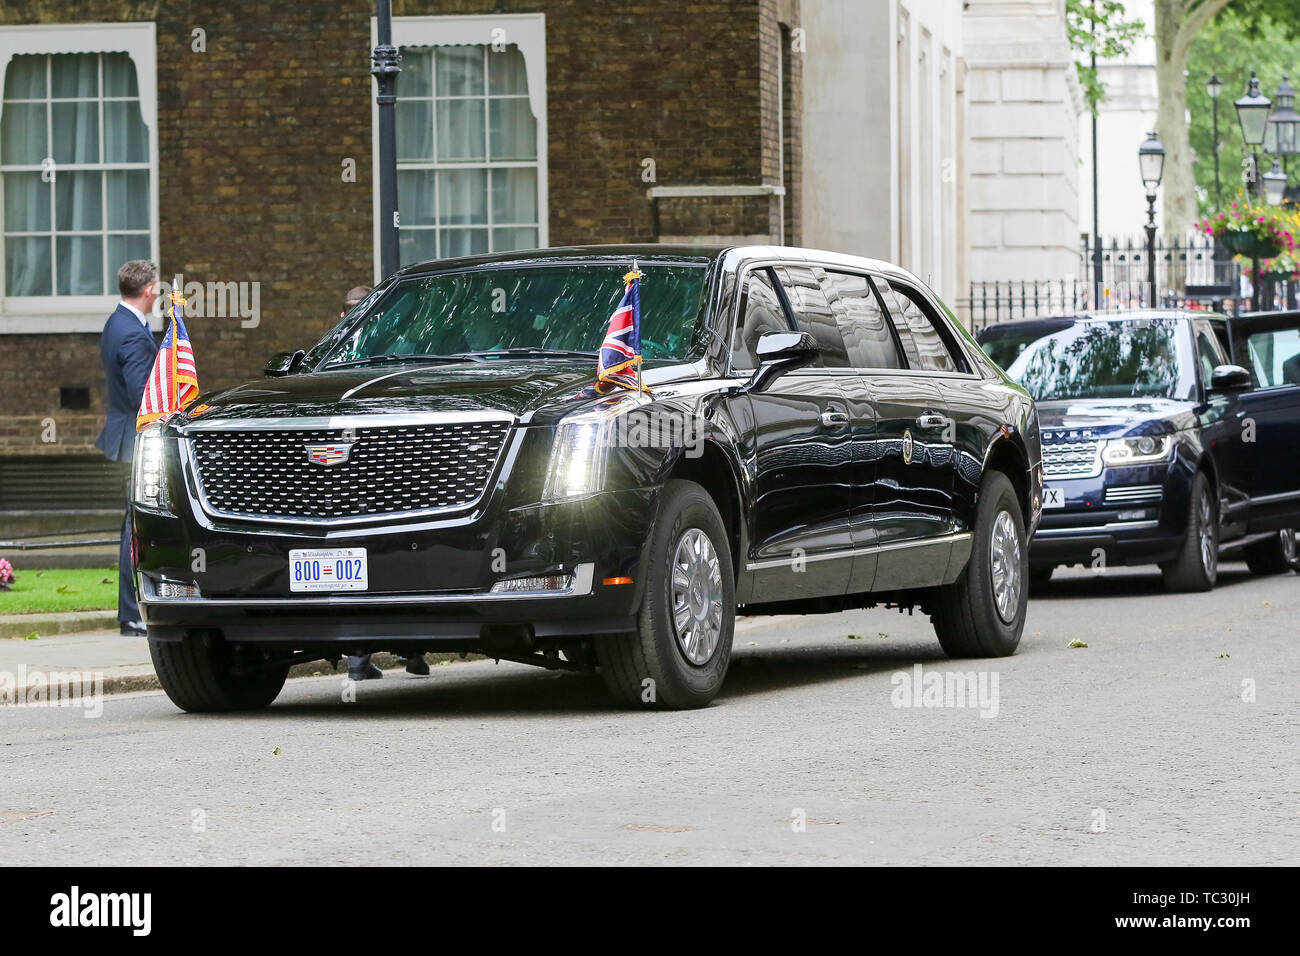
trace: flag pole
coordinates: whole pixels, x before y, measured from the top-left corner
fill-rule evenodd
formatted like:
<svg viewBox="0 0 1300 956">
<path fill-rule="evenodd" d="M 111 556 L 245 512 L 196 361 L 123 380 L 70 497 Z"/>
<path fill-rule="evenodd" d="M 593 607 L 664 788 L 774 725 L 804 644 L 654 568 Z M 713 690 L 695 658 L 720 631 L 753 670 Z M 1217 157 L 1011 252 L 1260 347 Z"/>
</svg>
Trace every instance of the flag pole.
<svg viewBox="0 0 1300 956">
<path fill-rule="evenodd" d="M 177 377 L 177 369 L 179 344 L 176 329 L 176 316 L 179 308 L 178 299 L 183 302 L 183 274 L 174 274 L 171 295 L 171 325 L 172 347 L 170 352 L 171 370 L 171 405 L 176 406 L 179 402 L 179 385 Z"/>
<path fill-rule="evenodd" d="M 634 277 L 633 281 L 638 282 L 637 313 L 636 318 L 638 322 L 637 334 L 638 348 L 637 354 L 635 358 L 637 373 L 638 393 L 644 393 L 644 387 L 642 373 L 642 364 L 643 362 L 641 350 L 639 320 L 640 316 L 639 299 L 639 283 L 641 276 L 639 269 L 639 260 L 634 257 L 632 271 Z"/>
</svg>

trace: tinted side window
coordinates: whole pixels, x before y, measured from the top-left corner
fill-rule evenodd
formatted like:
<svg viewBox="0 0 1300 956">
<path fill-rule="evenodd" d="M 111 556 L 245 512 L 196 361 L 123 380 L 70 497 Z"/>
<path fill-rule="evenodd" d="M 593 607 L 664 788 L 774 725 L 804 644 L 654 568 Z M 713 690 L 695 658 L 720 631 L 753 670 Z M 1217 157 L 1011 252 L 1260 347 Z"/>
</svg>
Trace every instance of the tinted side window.
<svg viewBox="0 0 1300 956">
<path fill-rule="evenodd" d="M 889 286 L 877 277 L 876 281 L 890 310 L 911 366 L 923 370 L 950 372 L 967 371 L 966 362 L 950 350 L 938 328 L 939 321 L 932 315 L 930 307 L 920 294 L 901 285 Z"/>
<path fill-rule="evenodd" d="M 736 370 L 754 370 L 758 364 L 756 350 L 758 341 L 762 334 L 771 331 L 791 331 L 788 320 L 767 270 L 756 270 L 748 274 L 732 341 L 732 367 Z"/>
<path fill-rule="evenodd" d="M 1300 385 L 1300 329 L 1283 329 L 1252 334 L 1247 338 L 1247 354 L 1260 388 Z"/>
<path fill-rule="evenodd" d="M 824 270 L 815 270 L 801 266 L 780 266 L 775 270 L 784 288 L 800 331 L 809 332 L 816 341 L 821 350 L 816 366 L 828 368 L 850 368 L 844 341 L 835 317 L 817 274 L 825 275 Z"/>
<path fill-rule="evenodd" d="M 843 338 L 851 366 L 863 369 L 890 369 L 902 367 L 902 361 L 888 319 L 870 282 L 865 276 L 845 273 L 827 272 L 823 279 Z"/>
</svg>

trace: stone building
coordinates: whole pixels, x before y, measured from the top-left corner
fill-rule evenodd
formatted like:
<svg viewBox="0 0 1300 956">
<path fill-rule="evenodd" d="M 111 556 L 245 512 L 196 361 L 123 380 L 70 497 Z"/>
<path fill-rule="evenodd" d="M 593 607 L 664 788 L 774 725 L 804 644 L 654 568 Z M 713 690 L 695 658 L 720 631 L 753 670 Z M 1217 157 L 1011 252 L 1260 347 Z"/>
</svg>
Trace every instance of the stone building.
<svg viewBox="0 0 1300 956">
<path fill-rule="evenodd" d="M 823 0 L 803 5 L 808 50 L 804 59 L 804 235 L 809 244 L 895 260 L 924 278 L 961 313 L 972 282 L 1073 281 L 1079 271 L 1079 117 L 1083 105 L 1067 40 L 1064 0 Z"/>
</svg>

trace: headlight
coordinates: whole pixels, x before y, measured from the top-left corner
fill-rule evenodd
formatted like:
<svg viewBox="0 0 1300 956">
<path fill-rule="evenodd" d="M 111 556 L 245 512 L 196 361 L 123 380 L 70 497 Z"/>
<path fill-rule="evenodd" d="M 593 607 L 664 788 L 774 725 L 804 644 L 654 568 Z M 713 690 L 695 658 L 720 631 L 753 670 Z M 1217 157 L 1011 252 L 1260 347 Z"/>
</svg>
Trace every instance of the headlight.
<svg viewBox="0 0 1300 956">
<path fill-rule="evenodd" d="M 1115 466 L 1136 465 L 1160 462 L 1168 459 L 1173 445 L 1172 435 L 1159 435 L 1131 438 L 1109 439 L 1104 445 L 1102 455 L 1105 465 Z"/>
<path fill-rule="evenodd" d="M 591 494 L 604 489 L 608 452 L 613 425 L 620 414 L 651 401 L 640 393 L 627 392 L 607 399 L 594 409 L 563 418 L 557 427 L 542 497 L 547 501 L 561 500 Z"/>
<path fill-rule="evenodd" d="M 136 435 L 132 466 L 132 496 L 134 503 L 142 507 L 164 510 L 168 507 L 168 499 L 164 461 L 165 442 L 162 434 L 163 426 L 160 422 L 148 426 Z"/>
</svg>

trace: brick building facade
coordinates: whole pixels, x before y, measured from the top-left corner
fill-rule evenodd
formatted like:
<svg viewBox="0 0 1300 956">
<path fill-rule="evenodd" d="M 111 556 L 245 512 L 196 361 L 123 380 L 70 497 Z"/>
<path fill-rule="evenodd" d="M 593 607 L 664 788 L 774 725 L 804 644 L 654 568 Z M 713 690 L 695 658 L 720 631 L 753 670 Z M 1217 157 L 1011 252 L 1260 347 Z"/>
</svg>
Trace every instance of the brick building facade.
<svg viewBox="0 0 1300 956">
<path fill-rule="evenodd" d="M 165 278 L 182 272 L 187 282 L 258 284 L 257 320 L 199 315 L 188 322 L 205 390 L 254 378 L 271 352 L 310 345 L 333 321 L 347 287 L 374 282 L 373 91 L 369 71 L 372 6 L 357 0 L 271 4 L 238 0 L 149 3 L 118 0 L 16 0 L 0 8 L 0 55 L 10 66 L 0 113 L 0 181 L 4 181 L 7 279 L 0 304 L 0 510 L 21 504 L 5 500 L 4 466 L 38 455 L 90 456 L 104 411 L 97 331 L 115 302 L 113 250 L 152 247 Z M 800 81 L 798 0 L 697 0 L 688 5 L 639 0 L 396 0 L 395 40 L 411 63 L 398 82 L 399 101 L 421 82 L 432 82 L 430 128 L 452 142 L 457 116 L 474 114 L 487 131 L 489 146 L 540 134 L 534 158 L 461 172 L 427 162 L 446 211 L 463 200 L 450 194 L 456 176 L 478 177 L 494 211 L 509 182 L 524 188 L 514 208 L 537 215 L 536 229 L 479 229 L 472 211 L 435 222 L 411 242 L 498 243 L 537 237 L 542 245 L 718 239 L 800 241 Z M 89 129 L 98 110 L 100 155 L 74 156 L 73 172 L 60 170 L 48 217 L 38 175 L 39 142 L 58 152 L 61 129 Z M 503 44 L 522 66 L 498 83 L 493 59 L 481 92 L 463 93 L 477 55 L 468 44 Z M 150 159 L 117 157 L 113 118 L 140 109 L 150 138 Z M 133 232 L 112 233 L 136 213 L 114 208 L 113 190 L 127 179 L 142 191 L 148 173 L 152 223 Z M 104 191 L 102 222 L 92 196 L 83 213 L 92 235 L 63 223 L 72 188 L 91 183 Z M 445 31 L 462 52 L 434 58 L 436 82 L 420 76 L 419 46 Z M 498 116 L 522 116 L 523 102 L 545 109 L 515 136 Z M 118 78 L 126 49 L 140 90 Z M 134 24 L 121 41 L 95 24 Z M 403 225 L 426 214 L 402 205 Z M 63 78 L 77 62 L 85 67 L 74 81 Z"/>
</svg>

